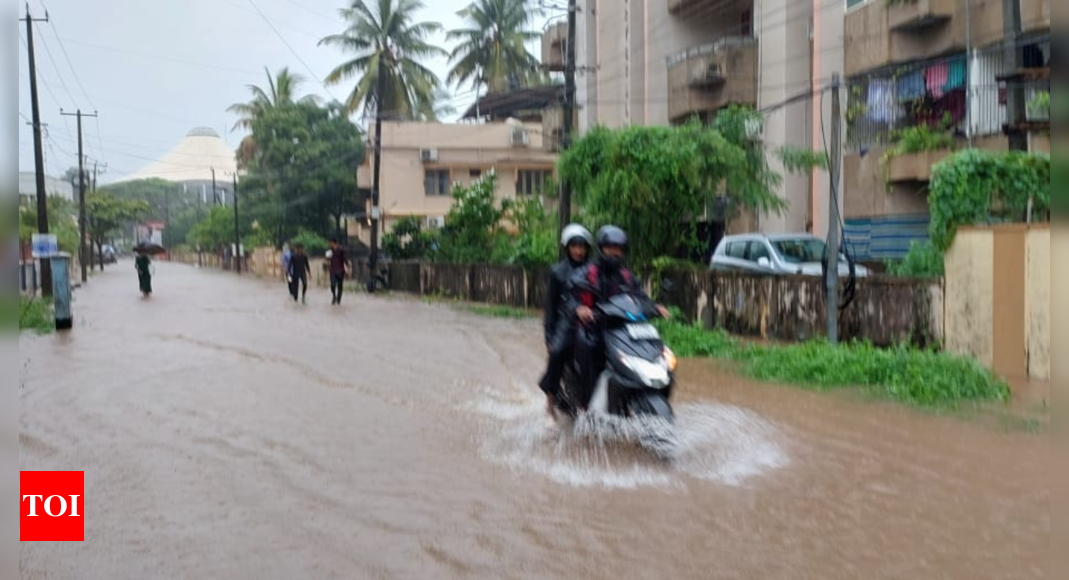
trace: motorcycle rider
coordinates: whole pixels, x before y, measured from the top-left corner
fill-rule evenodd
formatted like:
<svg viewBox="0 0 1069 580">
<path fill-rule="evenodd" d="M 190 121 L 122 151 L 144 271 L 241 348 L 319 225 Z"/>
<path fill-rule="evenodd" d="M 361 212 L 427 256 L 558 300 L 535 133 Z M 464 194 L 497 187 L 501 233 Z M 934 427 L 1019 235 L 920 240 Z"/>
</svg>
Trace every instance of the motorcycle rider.
<svg viewBox="0 0 1069 580">
<path fill-rule="evenodd" d="M 547 279 L 544 312 L 544 331 L 548 357 L 547 369 L 539 384 L 540 388 L 547 395 L 547 408 L 551 416 L 559 393 L 564 366 L 572 355 L 575 335 L 573 313 L 567 307 L 571 293 L 570 283 L 575 270 L 583 267 L 587 263 L 593 240 L 591 233 L 582 225 L 573 223 L 562 229 L 561 244 L 565 249 L 566 256 L 552 268 Z"/>
<path fill-rule="evenodd" d="M 607 300 L 621 293 L 629 293 L 645 303 L 651 304 L 661 317 L 670 318 L 670 314 L 664 306 L 653 302 L 644 291 L 641 284 L 624 264 L 628 247 L 628 236 L 620 227 L 610 225 L 601 228 L 596 236 L 598 253 L 596 261 L 576 271 L 572 281 L 573 294 L 570 305 L 581 324 L 576 340 L 575 356 L 580 368 L 580 377 L 584 392 L 580 395 L 579 406 L 585 410 L 597 379 L 604 367 L 604 354 L 601 334 L 595 323 L 594 307 L 599 300 Z"/>
</svg>

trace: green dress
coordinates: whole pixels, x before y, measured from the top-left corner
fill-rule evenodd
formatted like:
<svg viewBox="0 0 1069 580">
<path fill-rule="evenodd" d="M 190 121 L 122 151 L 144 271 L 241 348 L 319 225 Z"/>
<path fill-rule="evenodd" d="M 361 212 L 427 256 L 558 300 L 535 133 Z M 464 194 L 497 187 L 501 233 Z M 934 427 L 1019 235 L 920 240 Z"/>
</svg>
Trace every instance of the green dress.
<svg viewBox="0 0 1069 580">
<path fill-rule="evenodd" d="M 150 261 L 149 256 L 141 254 L 135 259 L 135 266 L 138 273 L 140 289 L 143 294 L 150 294 L 152 291 L 151 282 Z"/>
</svg>

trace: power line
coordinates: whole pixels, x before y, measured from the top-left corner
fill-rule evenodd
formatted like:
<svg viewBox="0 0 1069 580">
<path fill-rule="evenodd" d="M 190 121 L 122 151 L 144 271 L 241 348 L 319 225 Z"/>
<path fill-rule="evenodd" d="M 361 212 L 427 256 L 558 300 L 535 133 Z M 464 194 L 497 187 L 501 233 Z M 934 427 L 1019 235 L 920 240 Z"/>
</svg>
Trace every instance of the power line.
<svg viewBox="0 0 1069 580">
<path fill-rule="evenodd" d="M 305 68 L 311 75 L 323 88 L 332 99 L 339 102 L 339 99 L 334 95 L 323 81 L 303 59 L 278 30 L 272 22 L 253 0 L 247 0 L 265 22 L 279 39 L 293 55 Z"/>
<path fill-rule="evenodd" d="M 69 56 L 53 19 L 49 18 L 48 22 L 52 28 L 59 42 L 60 48 L 73 75 L 83 95 L 91 106 L 95 109 L 96 107 L 84 86 L 78 74 L 76 69 L 73 65 Z M 47 15 L 49 12 L 47 5 L 45 5 L 44 0 L 41 0 L 41 4 L 45 9 Z"/>
<path fill-rule="evenodd" d="M 243 69 L 181 59 L 164 55 L 152 54 L 130 49 L 98 44 L 76 40 L 66 39 L 65 42 L 75 45 L 139 57 L 142 58 L 175 63 L 193 67 L 216 70 L 223 72 L 257 75 L 262 71 L 253 71 L 250 69 Z"/>
</svg>

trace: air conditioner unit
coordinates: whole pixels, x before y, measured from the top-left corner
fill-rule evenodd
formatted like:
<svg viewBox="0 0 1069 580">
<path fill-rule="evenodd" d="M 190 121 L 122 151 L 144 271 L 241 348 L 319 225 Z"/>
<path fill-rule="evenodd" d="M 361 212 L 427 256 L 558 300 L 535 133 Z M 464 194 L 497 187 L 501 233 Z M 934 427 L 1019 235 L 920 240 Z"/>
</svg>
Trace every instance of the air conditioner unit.
<svg viewBox="0 0 1069 580">
<path fill-rule="evenodd" d="M 425 163 L 430 162 L 434 162 L 438 161 L 438 149 L 420 149 L 420 157 L 421 161 Z"/>
<path fill-rule="evenodd" d="M 513 147 L 525 147 L 529 145 L 529 136 L 527 130 L 521 127 L 513 127 L 511 133 L 510 142 Z"/>
<path fill-rule="evenodd" d="M 427 218 L 428 227 L 433 229 L 438 228 L 443 228 L 445 224 L 445 216 L 432 216 Z"/>
</svg>

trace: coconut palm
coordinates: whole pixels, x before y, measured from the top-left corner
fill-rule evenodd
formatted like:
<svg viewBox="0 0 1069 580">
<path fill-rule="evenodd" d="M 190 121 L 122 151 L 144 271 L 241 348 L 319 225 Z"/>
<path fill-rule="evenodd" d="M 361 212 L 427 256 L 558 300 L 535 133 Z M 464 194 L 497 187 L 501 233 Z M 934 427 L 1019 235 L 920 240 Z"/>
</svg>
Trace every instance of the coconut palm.
<svg viewBox="0 0 1069 580">
<path fill-rule="evenodd" d="M 344 32 L 324 38 L 319 44 L 337 47 L 354 56 L 331 71 L 325 81 L 330 84 L 337 84 L 356 78 L 356 83 L 345 103 L 350 112 L 362 111 L 371 112 L 377 104 L 376 93 L 380 75 L 384 77 L 381 111 L 386 119 L 435 120 L 435 94 L 441 85 L 438 77 L 420 62 L 432 57 L 446 55 L 445 51 L 429 43 L 426 38 L 442 29 L 438 23 L 413 21 L 417 12 L 425 6 L 421 0 L 354 0 L 351 6 L 339 11 L 349 25 Z"/>
<path fill-rule="evenodd" d="M 305 78 L 299 74 L 290 72 L 288 68 L 282 68 L 273 76 L 265 66 L 265 72 L 268 79 L 268 90 L 256 85 L 246 85 L 253 97 L 250 101 L 243 103 L 235 103 L 226 110 L 239 116 L 232 130 L 242 128 L 250 132 L 239 145 L 237 157 L 240 165 L 245 166 L 255 157 L 257 149 L 255 139 L 251 131 L 254 123 L 264 112 L 286 104 L 299 103 L 317 103 L 319 98 L 314 95 L 308 95 L 297 99 L 296 95 Z"/>
<path fill-rule="evenodd" d="M 504 91 L 531 84 L 541 77 L 538 59 L 527 50 L 526 43 L 539 38 L 539 33 L 525 28 L 537 11 L 527 9 L 528 0 L 475 0 L 472 4 L 457 13 L 468 23 L 468 27 L 448 32 L 447 41 L 460 41 L 449 56 L 455 63 L 447 78 L 447 82 L 461 85 L 468 83 L 476 90 L 485 87 L 491 92 Z"/>
</svg>

